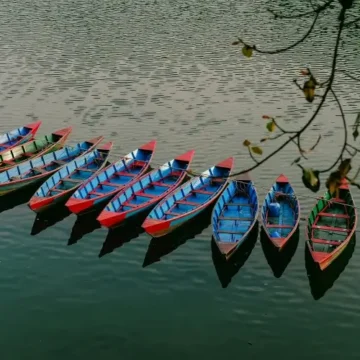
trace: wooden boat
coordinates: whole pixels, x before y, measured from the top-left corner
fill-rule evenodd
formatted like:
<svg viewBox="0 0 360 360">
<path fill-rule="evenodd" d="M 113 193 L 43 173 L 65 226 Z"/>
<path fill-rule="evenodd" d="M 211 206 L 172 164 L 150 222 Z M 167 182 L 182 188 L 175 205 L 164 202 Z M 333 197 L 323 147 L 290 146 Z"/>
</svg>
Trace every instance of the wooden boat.
<svg viewBox="0 0 360 360">
<path fill-rule="evenodd" d="M 72 127 L 68 127 L 54 132 L 49 135 L 45 135 L 37 137 L 33 140 L 17 146 L 5 151 L 0 154 L 0 172 L 4 171 L 23 162 L 46 154 L 47 153 L 61 149 L 72 131 Z"/>
<path fill-rule="evenodd" d="M 37 121 L 13 130 L 2 135 L 0 135 L 0 153 L 1 153 L 10 149 L 33 139 L 38 130 L 42 123 L 41 121 Z"/>
<path fill-rule="evenodd" d="M 125 220 L 151 208 L 181 184 L 185 177 L 190 164 L 196 151 L 192 150 L 166 163 L 162 166 L 144 175 L 138 180 L 125 186 L 108 204 L 104 210 L 102 211 L 97 219 L 101 225 L 108 228 L 112 228 L 120 225 Z"/>
<path fill-rule="evenodd" d="M 263 225 L 263 229 L 268 238 L 279 251 L 283 249 L 287 242 L 292 237 L 298 226 L 300 218 L 300 204 L 288 179 L 285 175 L 281 174 L 277 179 L 266 196 L 263 203 L 261 214 Z"/>
<path fill-rule="evenodd" d="M 79 156 L 87 152 L 93 150 L 103 138 L 102 136 L 78 144 L 73 147 L 67 146 L 61 149 L 27 161 L 15 166 L 10 169 L 0 173 L 0 196 L 8 193 L 42 181 L 47 177 L 51 175 L 64 165 Z"/>
<path fill-rule="evenodd" d="M 142 176 L 148 169 L 156 147 L 156 141 L 151 141 L 126 155 L 116 162 L 111 164 L 95 175 L 90 178 L 81 185 L 65 204 L 72 213 L 79 214 L 93 210 L 95 206 L 108 201 L 126 185 L 133 182 Z"/>
<path fill-rule="evenodd" d="M 306 243 L 314 261 L 319 267 L 322 270 L 326 269 L 344 250 L 352 238 L 356 230 L 357 222 L 357 211 L 350 191 L 348 182 L 343 178 L 339 191 L 338 198 L 332 197 L 328 191 L 324 196 L 320 198 L 312 210 L 308 218 L 308 222 L 306 230 L 307 239 Z"/>
<path fill-rule="evenodd" d="M 197 177 L 191 179 L 178 189 L 162 200 L 151 212 L 145 220 L 142 225 L 145 231 L 150 235 L 154 237 L 161 237 L 171 232 L 176 228 L 180 226 L 204 210 L 216 200 L 226 185 L 234 163 L 234 159 L 230 157 L 207 170 Z"/>
<path fill-rule="evenodd" d="M 259 209 L 257 192 L 254 184 L 246 174 L 229 183 L 215 204 L 212 214 L 212 223 L 213 235 L 215 242 L 219 249 L 220 253 L 224 256 L 227 261 L 245 241 L 253 228 L 257 219 Z"/>
<path fill-rule="evenodd" d="M 42 212 L 59 203 L 65 202 L 78 187 L 87 179 L 97 173 L 106 165 L 108 157 L 113 145 L 111 141 L 102 146 L 77 158 L 66 164 L 44 182 L 31 198 L 28 205 L 34 212 L 38 213 Z"/>
</svg>

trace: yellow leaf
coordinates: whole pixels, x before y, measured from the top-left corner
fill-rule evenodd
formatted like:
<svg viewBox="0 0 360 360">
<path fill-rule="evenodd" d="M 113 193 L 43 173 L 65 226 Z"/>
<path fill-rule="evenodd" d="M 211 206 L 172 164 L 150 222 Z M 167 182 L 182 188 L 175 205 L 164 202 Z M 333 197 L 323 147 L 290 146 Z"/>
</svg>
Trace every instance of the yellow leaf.
<svg viewBox="0 0 360 360">
<path fill-rule="evenodd" d="M 344 178 L 348 174 L 352 167 L 351 166 L 351 159 L 346 159 L 342 161 L 338 168 L 338 170 L 342 178 Z"/>
<path fill-rule="evenodd" d="M 275 130 L 276 126 L 274 122 L 275 121 L 271 121 L 267 123 L 266 127 L 269 132 L 273 132 Z"/>
<path fill-rule="evenodd" d="M 250 141 L 246 139 L 245 141 L 244 139 L 243 146 L 247 147 L 251 145 L 251 142 Z"/>
<path fill-rule="evenodd" d="M 303 90 L 305 97 L 308 102 L 313 102 L 315 95 L 315 82 L 311 79 L 309 80 L 308 80 L 304 83 Z"/>
<path fill-rule="evenodd" d="M 262 155 L 263 152 L 261 148 L 257 146 L 253 146 L 252 148 L 251 146 L 251 151 L 256 154 L 261 155 Z"/>
<path fill-rule="evenodd" d="M 296 164 L 302 169 L 303 174 L 302 175 L 302 180 L 305 186 L 306 187 L 311 190 L 311 191 L 316 192 L 319 190 L 320 186 L 319 172 L 318 170 L 314 170 L 311 168 L 303 168 L 300 164 Z"/>
<path fill-rule="evenodd" d="M 342 180 L 341 174 L 339 171 L 335 171 L 330 174 L 328 180 L 327 178 L 326 186 L 330 194 L 333 195 L 338 192 L 339 187 L 341 184 L 341 178 Z"/>
<path fill-rule="evenodd" d="M 303 172 L 304 177 L 307 182 L 312 186 L 316 186 L 318 182 L 318 178 L 315 175 L 313 171 L 313 169 L 305 168 Z"/>
<path fill-rule="evenodd" d="M 244 46 L 242 49 L 242 52 L 245 57 L 249 57 L 249 58 L 251 57 L 253 52 L 253 48 L 251 46 L 245 45 Z"/>
</svg>

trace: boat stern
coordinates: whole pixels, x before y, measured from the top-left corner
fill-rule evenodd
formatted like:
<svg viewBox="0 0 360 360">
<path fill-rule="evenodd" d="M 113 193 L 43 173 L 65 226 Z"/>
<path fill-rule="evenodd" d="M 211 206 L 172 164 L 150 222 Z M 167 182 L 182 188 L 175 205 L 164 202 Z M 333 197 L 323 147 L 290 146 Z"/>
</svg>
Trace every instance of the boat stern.
<svg viewBox="0 0 360 360">
<path fill-rule="evenodd" d="M 43 122 L 39 120 L 39 121 L 34 122 L 26 125 L 24 127 L 29 129 L 32 131 L 30 131 L 32 135 L 35 135 L 38 130 L 40 127 L 42 123 Z"/>
<path fill-rule="evenodd" d="M 150 236 L 155 237 L 160 237 L 165 235 L 172 231 L 170 227 L 171 220 L 161 220 L 149 218 L 146 218 L 142 225 L 142 227 Z"/>
<path fill-rule="evenodd" d="M 94 202 L 90 199 L 83 199 L 73 198 L 71 197 L 65 204 L 66 207 L 73 213 L 78 215 L 87 210 L 92 206 L 93 206 Z"/>
</svg>

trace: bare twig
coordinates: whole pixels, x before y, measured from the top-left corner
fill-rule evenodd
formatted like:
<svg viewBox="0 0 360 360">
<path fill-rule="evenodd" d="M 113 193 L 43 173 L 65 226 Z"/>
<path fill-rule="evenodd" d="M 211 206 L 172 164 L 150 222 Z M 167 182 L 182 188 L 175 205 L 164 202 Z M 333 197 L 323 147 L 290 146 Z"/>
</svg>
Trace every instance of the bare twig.
<svg viewBox="0 0 360 360">
<path fill-rule="evenodd" d="M 270 9 L 268 9 L 269 12 L 273 14 L 275 18 L 286 19 L 293 19 L 305 17 L 314 14 L 319 14 L 331 5 L 334 1 L 335 0 L 331 0 L 320 6 L 319 7 L 314 9 L 313 5 L 313 10 L 306 12 L 298 14 L 291 15 L 287 15 L 279 14 Z"/>
<path fill-rule="evenodd" d="M 350 74 L 346 71 L 345 70 L 341 70 L 337 69 L 337 71 L 342 73 L 351 79 L 355 81 L 359 81 L 360 83 L 360 78 L 358 78 Z"/>
<path fill-rule="evenodd" d="M 357 18 L 344 24 L 344 27 L 349 27 L 355 24 L 360 23 L 360 17 Z"/>
</svg>

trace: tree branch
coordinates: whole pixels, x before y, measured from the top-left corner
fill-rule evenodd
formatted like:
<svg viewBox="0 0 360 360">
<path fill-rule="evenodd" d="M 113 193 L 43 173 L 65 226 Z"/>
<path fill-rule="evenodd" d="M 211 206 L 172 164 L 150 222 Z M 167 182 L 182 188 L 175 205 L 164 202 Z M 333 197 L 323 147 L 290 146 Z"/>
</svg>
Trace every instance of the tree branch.
<svg viewBox="0 0 360 360">
<path fill-rule="evenodd" d="M 345 70 L 341 70 L 337 69 L 337 71 L 342 73 L 351 79 L 355 81 L 359 81 L 360 83 L 360 78 L 358 78 L 350 74 L 346 71 Z"/>
<path fill-rule="evenodd" d="M 268 9 L 269 12 L 274 15 L 275 18 L 286 19 L 293 19 L 305 17 L 314 14 L 319 14 L 331 5 L 334 1 L 335 0 L 331 0 L 319 7 L 314 9 L 314 8 L 311 2 L 311 6 L 313 7 L 313 10 L 303 13 L 291 15 L 286 15 L 278 14 L 272 10 L 270 9 Z"/>
<path fill-rule="evenodd" d="M 360 22 L 360 17 L 357 18 L 344 24 L 344 27 L 349 27 L 359 22 Z"/>
</svg>

